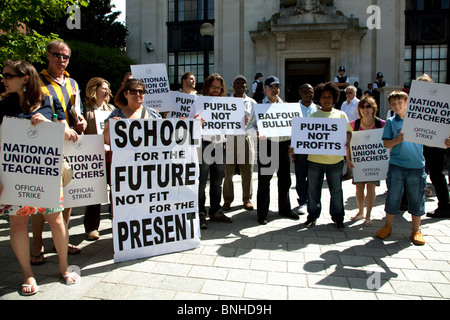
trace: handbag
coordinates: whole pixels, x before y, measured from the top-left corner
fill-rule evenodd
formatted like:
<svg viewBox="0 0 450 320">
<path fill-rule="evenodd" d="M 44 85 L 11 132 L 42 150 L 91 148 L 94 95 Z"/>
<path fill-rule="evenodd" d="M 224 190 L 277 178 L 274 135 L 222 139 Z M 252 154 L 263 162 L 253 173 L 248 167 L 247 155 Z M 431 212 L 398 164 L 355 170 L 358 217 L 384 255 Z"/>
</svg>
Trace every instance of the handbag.
<svg viewBox="0 0 450 320">
<path fill-rule="evenodd" d="M 72 170 L 63 154 L 62 159 L 62 167 L 61 172 L 62 186 L 65 187 L 70 183 L 73 178 L 74 174 L 73 170 Z M 52 114 L 56 114 L 55 110 L 52 96 L 49 96 L 51 106 L 52 110 Z"/>
</svg>

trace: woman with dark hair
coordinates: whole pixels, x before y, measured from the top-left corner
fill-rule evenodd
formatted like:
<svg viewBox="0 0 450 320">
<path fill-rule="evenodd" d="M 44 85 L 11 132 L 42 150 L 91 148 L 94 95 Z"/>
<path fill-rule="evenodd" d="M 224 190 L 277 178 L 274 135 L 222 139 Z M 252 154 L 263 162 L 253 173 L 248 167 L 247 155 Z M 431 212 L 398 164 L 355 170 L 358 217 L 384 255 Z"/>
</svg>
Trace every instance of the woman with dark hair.
<svg viewBox="0 0 450 320">
<path fill-rule="evenodd" d="M 38 74 L 34 67 L 26 61 L 20 60 L 9 60 L 4 63 L 2 81 L 6 90 L 4 97 L 0 102 L 0 124 L 5 116 L 9 116 L 27 119 L 31 119 L 31 125 L 36 125 L 41 122 L 50 122 L 54 113 L 58 114 L 58 121 L 65 124 L 65 139 L 75 141 L 79 139 L 76 132 L 69 128 L 65 120 L 65 113 L 58 99 L 51 101 L 49 97 L 43 95 Z M 30 260 L 30 241 L 28 231 L 29 216 L 36 214 L 43 214 L 51 229 L 53 237 L 53 241 L 59 257 L 59 269 L 67 285 L 75 284 L 80 280 L 80 276 L 74 272 L 68 271 L 67 252 L 69 235 L 67 226 L 62 215 L 63 205 L 61 200 L 61 206 L 57 208 L 40 208 L 27 206 L 9 205 L 0 205 L 0 215 L 7 213 L 10 217 L 10 239 L 11 245 L 22 269 L 24 277 L 21 294 L 27 296 L 36 294 L 39 289 L 32 270 Z M 4 187 L 0 186 L 0 194 Z M 62 200 L 62 186 L 61 188 L 61 198 Z"/>
<path fill-rule="evenodd" d="M 343 222 L 345 214 L 344 209 L 342 182 L 342 172 L 344 164 L 344 157 L 332 155 L 318 155 L 310 154 L 308 157 L 308 180 L 309 184 L 308 189 L 309 200 L 308 205 L 308 216 L 305 225 L 308 228 L 314 227 L 321 213 L 321 196 L 324 177 L 326 174 L 327 182 L 331 197 L 330 204 L 330 214 L 338 230 L 343 230 L 345 227 Z M 334 108 L 334 106 L 339 100 L 340 91 L 336 84 L 329 82 L 317 86 L 315 90 L 320 106 L 320 110 L 309 116 L 312 118 L 322 118 L 345 119 L 347 123 L 347 149 L 350 142 L 352 129 L 344 112 Z"/>
</svg>

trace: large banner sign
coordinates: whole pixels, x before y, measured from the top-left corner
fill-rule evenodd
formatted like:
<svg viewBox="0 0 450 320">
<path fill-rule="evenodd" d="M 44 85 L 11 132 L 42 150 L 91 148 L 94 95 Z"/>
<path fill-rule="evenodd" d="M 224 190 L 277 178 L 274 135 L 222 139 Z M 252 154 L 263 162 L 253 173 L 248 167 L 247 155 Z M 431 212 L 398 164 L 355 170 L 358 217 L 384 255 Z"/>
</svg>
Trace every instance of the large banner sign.
<svg viewBox="0 0 450 320">
<path fill-rule="evenodd" d="M 173 106 L 173 110 L 168 113 L 167 118 L 187 118 L 191 116 L 192 109 L 195 102 L 197 98 L 197 95 L 186 94 L 186 93 L 171 91 L 172 96 Z"/>
<path fill-rule="evenodd" d="M 64 189 L 64 206 L 70 208 L 105 203 L 108 201 L 107 194 L 107 188 L 104 145 L 104 139 L 103 135 L 81 135 L 76 143 L 69 141 L 65 141 L 64 148 L 64 156 L 74 173 L 73 179 Z"/>
<path fill-rule="evenodd" d="M 351 160 L 354 166 L 353 173 L 353 179 L 355 183 L 362 182 L 378 181 L 386 179 L 389 166 L 389 150 L 384 147 L 382 139 L 384 129 L 374 129 L 370 130 L 356 131 L 352 133 L 352 139 L 350 144 L 351 152 Z"/>
<path fill-rule="evenodd" d="M 199 96 L 196 100 L 193 115 L 198 115 L 205 120 L 203 124 L 203 135 L 245 135 L 245 106 L 242 98 L 224 97 Z"/>
<path fill-rule="evenodd" d="M 302 111 L 299 103 L 282 103 L 284 104 L 275 103 L 273 104 L 258 104 L 254 106 L 255 110 L 258 130 L 260 136 L 271 137 L 278 137 L 291 136 L 292 130 L 292 119 L 302 117 Z"/>
<path fill-rule="evenodd" d="M 44 122 L 32 127 L 30 120 L 6 118 L 5 116 L 1 127 L 0 180 L 4 188 L 0 198 L 0 204 L 18 205 L 53 208 L 59 208 L 61 195 L 61 171 L 64 136 L 64 124 L 52 122 Z"/>
<path fill-rule="evenodd" d="M 144 105 L 155 109 L 161 112 L 172 111 L 172 100 L 168 78 L 167 69 L 165 64 L 148 64 L 146 65 L 133 65 L 131 68 L 133 78 L 141 80 L 145 86 L 145 94 Z"/>
<path fill-rule="evenodd" d="M 402 130 L 404 134 L 404 140 L 407 141 L 433 147 L 437 147 L 446 149 L 445 141 L 450 135 L 450 85 L 420 81 L 413 81 L 411 87 L 408 105 Z"/>
<path fill-rule="evenodd" d="M 113 154 L 111 173 L 111 181 L 113 216 L 114 262 L 119 262 L 193 249 L 200 245 L 200 231 L 198 211 L 198 148 L 201 142 L 200 129 L 200 120 L 181 120 L 177 119 L 159 120 L 111 120 L 111 147 Z"/>
<path fill-rule="evenodd" d="M 335 155 L 342 156 L 346 156 L 347 130 L 347 121 L 344 119 L 322 118 L 294 118 L 292 128 L 292 139 L 291 145 L 294 149 L 295 154 Z"/>
</svg>

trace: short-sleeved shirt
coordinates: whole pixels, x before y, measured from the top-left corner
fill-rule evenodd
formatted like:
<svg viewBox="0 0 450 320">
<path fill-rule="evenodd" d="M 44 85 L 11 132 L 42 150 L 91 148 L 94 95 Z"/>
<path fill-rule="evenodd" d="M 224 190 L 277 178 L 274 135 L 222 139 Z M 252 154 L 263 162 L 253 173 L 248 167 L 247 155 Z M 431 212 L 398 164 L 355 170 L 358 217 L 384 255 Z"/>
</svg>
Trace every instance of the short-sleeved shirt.
<svg viewBox="0 0 450 320">
<path fill-rule="evenodd" d="M 342 111 L 334 108 L 329 112 L 325 112 L 320 110 L 310 115 L 310 118 L 326 118 L 341 119 L 345 119 L 347 123 L 347 132 L 351 132 L 353 131 L 348 120 L 347 115 Z M 310 154 L 308 157 L 308 161 L 323 164 L 336 164 L 344 160 L 344 156 L 326 155 L 318 155 Z"/>
<path fill-rule="evenodd" d="M 404 141 L 399 144 L 393 147 L 390 153 L 390 163 L 404 168 L 411 169 L 422 169 L 425 165 L 425 160 L 423 154 L 423 145 L 418 144 Z M 402 129 L 404 120 L 400 116 L 396 115 L 393 117 L 388 119 L 384 128 L 383 136 L 383 140 L 391 140 L 396 138 Z"/>
</svg>

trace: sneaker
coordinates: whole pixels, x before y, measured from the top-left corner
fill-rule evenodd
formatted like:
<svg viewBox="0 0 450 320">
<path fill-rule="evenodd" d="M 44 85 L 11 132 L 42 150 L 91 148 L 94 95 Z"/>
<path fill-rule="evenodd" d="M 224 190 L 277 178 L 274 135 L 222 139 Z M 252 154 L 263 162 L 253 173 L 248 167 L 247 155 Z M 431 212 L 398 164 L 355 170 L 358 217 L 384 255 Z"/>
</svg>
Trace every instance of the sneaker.
<svg viewBox="0 0 450 320">
<path fill-rule="evenodd" d="M 293 210 L 294 212 L 295 213 L 299 215 L 303 215 L 307 213 L 307 207 L 308 205 L 306 204 L 304 204 L 299 206 Z"/>
<path fill-rule="evenodd" d="M 316 224 L 316 220 L 318 219 L 310 219 L 308 218 L 305 223 L 306 224 L 304 224 L 306 228 L 311 228 L 315 226 Z"/>
</svg>

